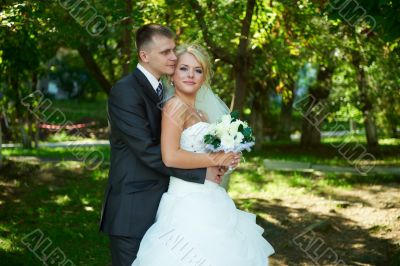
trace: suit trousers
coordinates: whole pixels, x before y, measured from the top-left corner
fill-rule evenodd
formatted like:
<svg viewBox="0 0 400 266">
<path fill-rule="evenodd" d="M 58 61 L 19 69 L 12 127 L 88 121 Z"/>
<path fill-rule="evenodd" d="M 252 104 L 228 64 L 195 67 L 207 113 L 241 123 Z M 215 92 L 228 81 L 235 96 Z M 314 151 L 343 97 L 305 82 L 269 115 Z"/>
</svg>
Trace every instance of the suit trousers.
<svg viewBox="0 0 400 266">
<path fill-rule="evenodd" d="M 132 262 L 136 259 L 137 253 L 139 249 L 141 239 L 137 238 L 121 236 L 116 236 L 110 235 L 110 247 L 112 259 L 112 266 L 131 266 Z"/>
</svg>

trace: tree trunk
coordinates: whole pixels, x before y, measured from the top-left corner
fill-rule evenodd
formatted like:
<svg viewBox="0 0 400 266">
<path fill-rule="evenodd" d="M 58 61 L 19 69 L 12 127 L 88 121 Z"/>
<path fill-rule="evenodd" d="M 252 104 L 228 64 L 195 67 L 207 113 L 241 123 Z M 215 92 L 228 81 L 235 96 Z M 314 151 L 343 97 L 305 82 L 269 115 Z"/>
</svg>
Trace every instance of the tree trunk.
<svg viewBox="0 0 400 266">
<path fill-rule="evenodd" d="M 307 110 L 304 110 L 303 115 L 303 119 L 301 139 L 301 146 L 305 148 L 309 148 L 321 145 L 321 125 L 328 113 L 327 105 L 325 105 L 323 100 L 328 98 L 330 92 L 330 88 L 332 83 L 332 76 L 334 69 L 330 67 L 320 66 L 317 76 L 317 81 L 314 87 L 310 88 L 310 94 L 309 101 L 306 105 Z"/>
<path fill-rule="evenodd" d="M 15 94 L 15 103 L 16 115 L 20 132 L 22 145 L 25 148 L 31 148 L 31 140 L 28 133 L 25 129 L 26 122 L 25 119 L 23 110 L 25 110 L 21 103 L 21 95 L 18 84 L 18 80 L 13 77 L 11 77 L 11 86 Z"/>
<path fill-rule="evenodd" d="M 282 100 L 281 112 L 280 117 L 280 122 L 278 135 L 277 139 L 280 140 L 291 141 L 290 137 L 292 121 L 293 100 L 294 96 L 293 87 L 292 88 L 292 94 L 291 98 L 286 101 Z"/>
<path fill-rule="evenodd" d="M 367 143 L 368 146 L 370 150 L 375 151 L 378 147 L 378 141 L 376 125 L 375 124 L 373 115 L 370 110 L 365 110 L 367 111 L 363 112 L 364 118 L 364 124 L 366 133 Z"/>
<path fill-rule="evenodd" d="M 38 148 L 38 131 L 39 129 L 38 120 L 35 116 L 30 113 L 28 113 L 29 124 L 30 136 L 31 140 L 35 141 L 34 142 L 34 148 Z M 38 80 L 38 76 L 36 72 L 35 71 L 32 75 L 32 91 L 33 93 L 36 91 Z"/>
<path fill-rule="evenodd" d="M 19 125 L 20 132 L 21 136 L 21 140 L 23 148 L 27 148 L 30 149 L 32 148 L 32 144 L 28 133 L 25 128 L 26 124 L 23 119 L 20 118 L 18 123 Z"/>
<path fill-rule="evenodd" d="M 378 149 L 378 142 L 377 131 L 373 115 L 373 105 L 369 95 L 368 94 L 367 80 L 363 64 L 366 60 L 364 56 L 363 47 L 360 39 L 359 39 L 357 35 L 355 37 L 357 45 L 359 46 L 359 50 L 353 51 L 352 56 L 352 63 L 356 71 L 357 78 L 358 88 L 360 95 L 360 100 L 361 104 L 360 109 L 362 111 L 364 120 L 364 124 L 368 149 L 372 152 L 376 152 Z"/>
<path fill-rule="evenodd" d="M 257 102 L 253 106 L 252 110 L 250 123 L 253 130 L 253 134 L 256 140 L 255 143 L 254 149 L 258 151 L 262 149 L 262 147 L 264 140 L 264 119 L 262 109 L 261 111 L 259 107 Z"/>
<path fill-rule="evenodd" d="M 95 79 L 96 79 L 103 90 L 107 95 L 109 95 L 111 87 L 110 83 L 106 78 L 98 65 L 94 59 L 88 47 L 84 45 L 81 45 L 78 49 L 78 51 L 84 62 L 86 66 Z"/>
<path fill-rule="evenodd" d="M 397 130 L 396 126 L 393 126 L 391 131 L 392 133 L 391 137 L 396 139 L 399 138 L 400 138 L 398 133 Z"/>
<path fill-rule="evenodd" d="M 318 119 L 315 119 L 314 114 L 312 111 L 308 116 L 303 118 L 302 129 L 301 137 L 301 141 L 300 143 L 301 147 L 308 148 L 319 146 L 321 143 L 321 136 L 320 123 L 318 123 Z"/>
<path fill-rule="evenodd" d="M 233 110 L 236 110 L 242 113 L 245 102 L 245 100 L 247 93 L 247 88 L 248 80 L 246 76 L 247 71 L 247 66 L 241 65 L 243 66 L 237 66 L 233 69 L 235 69 L 235 91 L 233 101 Z"/>
<path fill-rule="evenodd" d="M 242 112 L 245 102 L 247 94 L 248 88 L 247 89 L 248 83 L 248 49 L 250 33 L 250 27 L 252 22 L 252 18 L 255 6 L 256 0 L 248 0 L 247 2 L 246 15 L 242 22 L 242 26 L 239 44 L 237 52 L 236 59 L 234 64 L 235 74 L 235 88 L 234 103 L 233 105 L 235 110 Z"/>
<path fill-rule="evenodd" d="M 367 82 L 364 69 L 361 63 L 361 55 L 357 54 L 353 54 L 353 64 L 357 72 L 357 77 L 358 89 L 360 93 L 361 110 L 363 114 L 365 131 L 366 133 L 366 137 L 368 149 L 373 152 L 378 150 L 378 140 L 377 131 L 373 115 L 373 109 L 372 102 L 369 98 L 367 91 Z"/>
<path fill-rule="evenodd" d="M 398 135 L 396 124 L 392 124 L 390 125 L 391 137 L 397 139 L 395 138 L 399 138 L 399 133 Z"/>
<path fill-rule="evenodd" d="M 391 102 L 390 104 L 390 108 L 387 108 L 386 111 L 386 118 L 388 122 L 390 131 L 390 136 L 393 138 L 398 138 L 400 137 L 397 131 L 397 127 L 398 115 L 400 115 L 396 113 L 396 110 L 392 104 Z"/>
<path fill-rule="evenodd" d="M 39 131 L 40 133 L 39 123 L 38 119 L 34 118 L 34 126 L 35 130 L 34 137 L 34 147 L 37 148 L 39 147 Z"/>
</svg>

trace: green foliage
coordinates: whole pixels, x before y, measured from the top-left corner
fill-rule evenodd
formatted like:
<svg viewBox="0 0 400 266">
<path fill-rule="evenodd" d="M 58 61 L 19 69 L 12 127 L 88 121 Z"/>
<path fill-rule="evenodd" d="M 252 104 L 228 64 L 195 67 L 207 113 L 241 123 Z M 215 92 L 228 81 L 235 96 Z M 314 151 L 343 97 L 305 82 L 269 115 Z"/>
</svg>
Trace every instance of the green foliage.
<svg viewBox="0 0 400 266">
<path fill-rule="evenodd" d="M 213 145 L 214 148 L 218 148 L 220 146 L 221 142 L 221 140 L 217 137 L 214 135 L 208 134 L 204 136 L 204 143 Z"/>
<path fill-rule="evenodd" d="M 400 81 L 400 67 L 398 37 L 398 4 L 394 1 L 364 1 L 359 5 L 377 21 L 376 28 L 368 34 L 369 23 L 351 23 L 341 15 L 339 8 L 329 10 L 329 4 L 342 5 L 345 1 L 323 2 L 304 0 L 296 1 L 257 1 L 251 23 L 247 51 L 248 69 L 245 101 L 246 120 L 250 121 L 255 134 L 263 137 L 268 134 L 273 138 L 285 127 L 289 133 L 302 130 L 303 113 L 292 108 L 296 98 L 302 93 L 324 94 L 325 111 L 329 114 L 320 126 L 326 131 L 336 123 L 346 124 L 348 120 L 358 129 L 363 130 L 363 111 L 368 104 L 363 98 L 371 99 L 372 109 L 380 137 L 396 137 L 400 121 L 400 91 L 398 85 Z M 84 1 L 79 5 L 89 4 L 106 22 L 104 30 L 94 37 L 87 25 L 89 12 L 76 16 L 78 9 L 62 7 L 69 1 L 13 1 L 2 2 L 0 33 L 0 74 L 4 96 L 2 103 L 12 126 L 5 135 L 16 142 L 22 138 L 21 128 L 29 130 L 29 122 L 32 118 L 25 108 L 19 108 L 20 99 L 34 90 L 35 80 L 47 75 L 56 79 L 65 88 L 70 91 L 75 80 L 83 86 L 83 94 L 76 96 L 91 99 L 98 97 L 124 74 L 124 65 L 132 70 L 137 62 L 134 45 L 134 32 L 142 24 L 155 21 L 170 26 L 176 34 L 178 43 L 195 41 L 206 46 L 213 59 L 212 88 L 227 104 L 232 100 L 237 72 L 234 62 L 239 55 L 237 47 L 243 37 L 241 31 L 248 1 L 190 1 L 184 2 L 173 0 L 135 1 L 130 8 L 127 1 Z M 204 33 L 193 9 L 193 3 L 198 3 L 204 11 L 204 21 L 212 42 L 220 50 L 207 46 Z M 358 88 L 357 69 L 353 63 L 356 56 L 361 57 L 361 66 L 367 77 L 367 92 L 362 97 Z M 305 68 L 320 73 L 325 69 L 332 69 L 331 79 L 313 80 L 303 74 Z M 98 67 L 97 71 L 84 60 L 82 51 L 86 51 Z M 101 73 L 110 86 L 100 84 L 98 73 Z M 128 36 L 130 57 L 126 49 L 124 36 Z M 286 113 L 290 119 L 282 120 Z M 217 56 L 222 52 L 226 57 Z M 16 120 L 23 123 L 17 126 Z"/>
<path fill-rule="evenodd" d="M 238 118 L 239 120 L 240 112 L 236 110 L 234 112 L 233 110 L 230 114 L 232 118 L 232 122 L 236 121 Z"/>
</svg>

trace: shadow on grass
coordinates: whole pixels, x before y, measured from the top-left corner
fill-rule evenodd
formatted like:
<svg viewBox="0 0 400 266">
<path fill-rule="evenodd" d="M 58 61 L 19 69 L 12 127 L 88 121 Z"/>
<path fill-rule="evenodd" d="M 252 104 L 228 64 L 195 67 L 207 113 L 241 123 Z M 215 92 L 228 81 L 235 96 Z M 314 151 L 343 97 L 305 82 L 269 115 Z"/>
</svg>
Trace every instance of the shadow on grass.
<svg viewBox="0 0 400 266">
<path fill-rule="evenodd" d="M 247 211 L 258 214 L 258 223 L 264 227 L 266 238 L 272 243 L 276 250 L 276 255 L 271 258 L 271 265 L 314 265 L 311 258 L 321 254 L 330 248 L 348 265 L 400 265 L 400 249 L 398 244 L 394 244 L 393 240 L 373 236 L 374 230 L 379 228 L 363 228 L 353 221 L 332 210 L 331 215 L 323 215 L 319 213 L 314 213 L 304 208 L 292 208 L 280 205 L 281 199 L 275 198 L 268 201 L 260 196 L 255 197 L 251 194 L 262 195 L 263 191 L 269 191 L 277 185 L 283 184 L 282 188 L 286 187 L 299 188 L 306 194 L 314 194 L 333 201 L 338 201 L 347 204 L 361 203 L 361 206 L 371 207 L 371 202 L 351 193 L 341 193 L 345 191 L 351 191 L 353 187 L 361 187 L 372 194 L 393 189 L 400 183 L 400 177 L 392 175 L 369 175 L 365 176 L 341 174 L 327 174 L 305 173 L 282 171 L 267 171 L 263 166 L 261 157 L 254 156 L 240 168 L 236 172 L 236 183 L 244 183 L 251 186 L 246 188 L 248 194 L 240 194 L 236 200 L 237 206 Z M 320 238 L 322 245 L 318 250 L 318 245 L 312 246 L 308 252 L 304 252 L 293 240 L 303 232 L 306 227 L 317 223 L 319 221 L 325 221 L 327 226 L 320 230 L 315 228 L 315 239 Z M 335 265 L 334 261 L 323 261 L 324 255 L 318 261 L 319 265 Z M 379 190 L 374 192 L 372 185 L 379 185 Z M 398 204 L 393 203 L 393 208 Z M 281 189 L 284 194 L 285 189 Z"/>
<path fill-rule="evenodd" d="M 0 260 L 2 265 L 44 265 L 21 241 L 27 235 L 37 229 L 43 233 L 42 241 L 47 238 L 51 241 L 51 245 L 46 249 L 40 247 L 37 252 L 39 256 L 47 255 L 56 248 L 62 250 L 66 257 L 76 265 L 108 265 L 110 261 L 108 247 L 108 238 L 98 232 L 101 203 L 105 186 L 107 170 L 105 166 L 96 172 L 85 171 L 79 163 L 37 164 L 6 162 L 0 177 L 0 202 Z"/>
<path fill-rule="evenodd" d="M 275 249 L 276 253 L 270 260 L 270 265 L 314 265 L 312 257 L 319 265 L 335 265 L 335 261 L 343 260 L 348 265 L 398 265 L 398 247 L 389 240 L 378 238 L 371 236 L 369 231 L 358 227 L 354 222 L 339 215 L 323 215 L 311 212 L 303 208 L 290 208 L 259 198 L 242 198 L 236 201 L 237 207 L 254 213 L 258 213 L 258 222 L 265 230 L 265 236 Z M 315 223 L 318 221 L 327 221 L 327 225 L 321 228 L 316 228 L 302 236 L 306 232 L 306 227 Z M 274 220 L 274 223 L 269 222 L 259 214 L 268 214 L 269 220 Z M 337 259 L 330 251 L 330 258 L 326 252 L 331 249 L 337 255 Z"/>
</svg>

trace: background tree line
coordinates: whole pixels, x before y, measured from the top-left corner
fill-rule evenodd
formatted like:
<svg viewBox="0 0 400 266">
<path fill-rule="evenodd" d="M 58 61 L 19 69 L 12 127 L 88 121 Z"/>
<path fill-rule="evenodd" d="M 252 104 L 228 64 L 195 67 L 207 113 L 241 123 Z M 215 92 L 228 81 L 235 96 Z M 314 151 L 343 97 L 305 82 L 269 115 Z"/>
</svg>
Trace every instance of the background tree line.
<svg viewBox="0 0 400 266">
<path fill-rule="evenodd" d="M 310 148 L 318 146 L 321 142 L 321 131 L 333 131 L 338 128 L 352 132 L 357 129 L 364 133 L 369 150 L 378 151 L 378 141 L 381 136 L 399 138 L 400 112 L 400 66 L 399 25 L 400 4 L 395 1 L 357 1 L 263 0 L 211 1 L 207 0 L 99 1 L 95 0 L 23 1 L 5 1 L 0 2 L 0 63 L 2 119 L 1 125 L 4 139 L 23 143 L 25 147 L 37 146 L 37 136 L 40 122 L 21 103 L 22 98 L 40 88 L 39 81 L 45 77 L 54 79 L 73 97 L 89 99 L 105 98 L 116 81 L 133 70 L 137 62 L 134 44 L 134 32 L 142 24 L 152 22 L 162 23 L 170 27 L 176 34 L 178 42 L 196 41 L 207 47 L 214 60 L 213 89 L 234 109 L 240 110 L 243 116 L 250 121 L 255 131 L 259 147 L 266 138 L 274 140 L 290 140 L 290 134 L 297 132 L 301 133 L 300 145 Z M 80 86 L 80 92 L 73 94 L 74 82 Z"/>
</svg>

